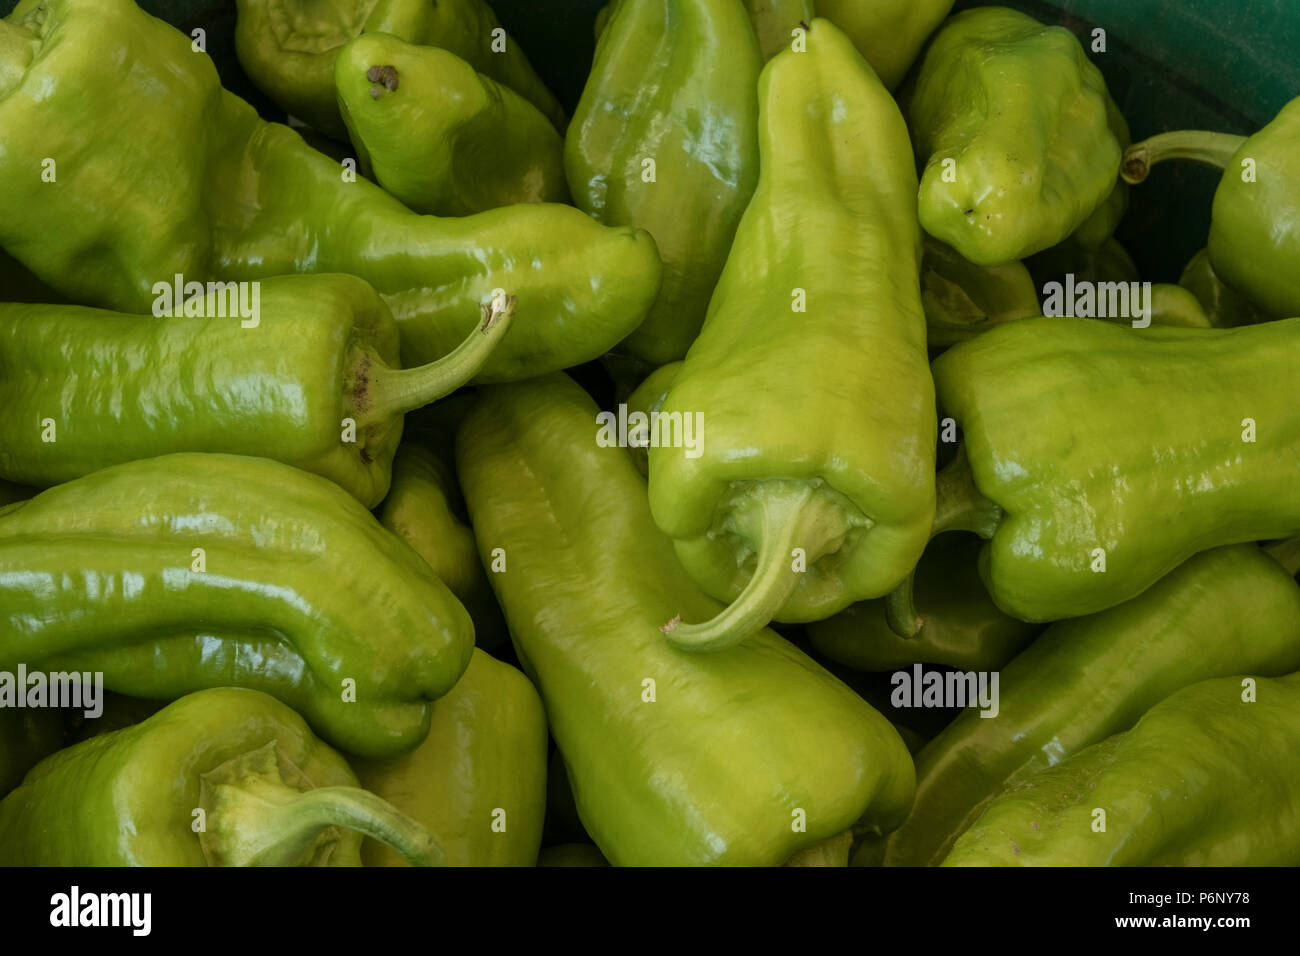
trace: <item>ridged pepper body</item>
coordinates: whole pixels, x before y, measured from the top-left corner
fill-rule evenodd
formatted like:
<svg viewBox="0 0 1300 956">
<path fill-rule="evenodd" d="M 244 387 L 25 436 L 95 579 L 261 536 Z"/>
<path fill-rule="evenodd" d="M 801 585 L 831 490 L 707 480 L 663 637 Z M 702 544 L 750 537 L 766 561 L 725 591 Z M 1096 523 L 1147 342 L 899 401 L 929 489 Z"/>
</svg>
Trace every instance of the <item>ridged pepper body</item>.
<svg viewBox="0 0 1300 956">
<path fill-rule="evenodd" d="M 449 353 L 478 323 L 481 309 L 500 288 L 518 296 L 521 319 L 478 376 L 485 381 L 525 377 L 587 361 L 605 352 L 640 323 L 657 292 L 661 269 L 651 236 L 635 229 L 603 227 L 570 206 L 538 203 L 507 207 L 456 220 L 417 215 L 368 180 L 345 181 L 342 169 L 285 126 L 261 121 L 251 106 L 224 90 L 209 57 L 191 51 L 191 38 L 143 12 L 130 0 L 24 0 L 0 26 L 0 128 L 23 132 L 7 138 L 0 160 L 0 244 L 50 285 L 79 303 L 129 312 L 149 312 L 159 281 L 251 280 L 301 272 L 343 272 L 364 278 L 382 295 L 400 325 L 403 365 L 419 365 Z M 58 182 L 41 181 L 46 157 L 57 162 Z"/>
<path fill-rule="evenodd" d="M 917 755 L 918 791 L 909 819 L 891 834 L 860 849 L 855 863 L 882 862 L 888 865 L 931 865 L 939 862 L 978 813 L 1004 786 L 1015 784 L 1132 725 L 1144 712 L 1175 691 L 1198 681 L 1240 673 L 1280 676 L 1300 668 L 1300 589 L 1280 565 L 1253 545 L 1237 545 L 1198 554 L 1134 600 L 1095 615 L 1057 622 L 1000 671 L 998 713 L 988 718 L 973 710 L 964 711 Z"/>
<path fill-rule="evenodd" d="M 1246 701 L 1243 676 L 1209 680 L 1187 687 L 1154 706 L 1131 730 L 1106 739 L 1009 790 L 991 803 L 943 861 L 943 866 L 1146 866 L 1211 867 L 1300 865 L 1300 762 L 1295 760 L 1296 740 L 1300 738 L 1300 673 L 1277 679 L 1251 678 L 1253 699 Z M 1097 827 L 1098 810 L 1104 811 L 1105 829 Z"/>
<path fill-rule="evenodd" d="M 104 687 L 138 697 L 171 698 L 201 688 L 234 684 L 266 690 L 305 716 L 327 740 L 358 754 L 386 756 L 413 748 L 427 733 L 430 703 L 451 688 L 469 663 L 474 633 L 468 614 L 413 550 L 385 530 L 355 499 L 326 479 L 265 459 L 211 454 L 177 454 L 115 466 L 49 489 L 31 500 L 0 509 L 0 669 L 22 662 L 50 670 L 104 671 Z"/>
<path fill-rule="evenodd" d="M 1126 129 L 1107 92 L 1100 71 L 1090 62 L 1075 36 L 1063 27 L 1048 27 L 1019 12 L 998 6 L 965 11 L 950 18 L 935 36 L 924 57 L 908 107 L 908 119 L 917 155 L 924 163 L 919 196 L 920 221 L 925 230 L 978 265 L 994 265 L 1021 258 L 1059 243 L 1105 206 L 1097 227 L 1085 232 L 1091 246 L 1103 241 L 1122 211 L 1124 192 L 1114 199 Z"/>
<path fill-rule="evenodd" d="M 1300 406 L 1296 370 L 1300 368 L 1300 318 L 1234 329 L 1172 328 L 1134 329 L 1089 319 L 1040 318 L 1006 324 L 945 352 L 932 365 L 940 405 L 961 427 L 975 487 L 1000 510 L 981 558 L 981 574 L 995 602 L 1006 612 L 1028 621 L 1048 621 L 1101 611 L 1136 596 L 1197 552 L 1225 544 L 1288 537 L 1300 531 Z M 1142 427 L 1123 427 L 1136 418 Z"/>
<path fill-rule="evenodd" d="M 762 630 L 747 643 L 709 656 L 685 653 L 664 642 L 655 625 L 675 608 L 710 616 L 719 606 L 696 589 L 674 556 L 670 541 L 657 530 L 644 503 L 645 485 L 624 449 L 595 444 L 597 406 L 572 381 L 558 376 L 487 390 L 462 426 L 457 445 L 458 469 L 484 559 L 502 548 L 505 570 L 491 575 L 524 668 L 532 676 L 546 706 L 549 725 L 565 760 L 583 825 L 614 865 L 780 864 L 797 851 L 853 828 L 887 830 L 906 812 L 913 772 L 907 750 L 887 721 L 845 686 L 772 631 Z"/>
<path fill-rule="evenodd" d="M 359 786 L 344 758 L 315 737 L 297 713 L 264 693 L 238 688 L 217 688 L 187 695 L 135 726 L 93 737 L 49 757 L 30 772 L 20 787 L 0 802 L 0 866 L 149 866 L 283 865 L 359 866 L 362 817 L 378 825 L 375 833 L 399 829 L 426 845 L 425 835 Z"/>
<path fill-rule="evenodd" d="M 534 866 L 537 862 L 545 813 L 548 741 L 544 708 L 535 688 L 520 671 L 476 649 L 468 668 L 452 690 L 433 704 L 430 733 L 412 752 L 389 760 L 352 760 L 361 785 L 437 834 L 449 866 Z M 369 838 L 362 846 L 362 858 L 367 866 L 409 866 L 398 851 Z"/>
<path fill-rule="evenodd" d="M 817 19 L 806 37 L 807 52 L 783 51 L 768 64 L 759 83 L 761 180 L 742 220 L 706 319 L 662 407 L 664 415 L 701 416 L 703 442 L 696 457 L 681 447 L 650 447 L 649 493 L 653 515 L 698 585 L 715 598 L 732 602 L 765 573 L 790 572 L 792 547 L 806 552 L 806 572 L 789 574 L 763 598 L 765 615 L 747 624 L 820 620 L 856 601 L 884 595 L 912 569 L 924 549 L 933 516 L 936 421 L 919 284 L 921 238 L 915 207 L 916 182 L 904 121 L 894 102 L 846 37 L 827 21 Z"/>
<path fill-rule="evenodd" d="M 447 50 L 528 100 L 562 132 L 565 124 L 564 111 L 537 75 L 516 40 L 506 35 L 490 6 L 482 0 L 352 0 L 237 0 L 236 49 L 242 67 L 255 84 L 281 107 L 322 132 L 346 142 L 348 134 L 336 103 L 334 80 L 335 60 L 341 48 L 364 33 L 390 34 L 410 43 Z"/>
<path fill-rule="evenodd" d="M 548 119 L 523 97 L 482 74 L 448 50 L 410 44 L 390 35 L 367 33 L 342 48 L 335 61 L 335 81 L 342 115 L 360 159 L 383 188 L 416 212 L 447 216 L 463 216 L 517 203 L 567 201 L 568 195 L 563 165 L 563 139 Z"/>
<path fill-rule="evenodd" d="M 754 32 L 738 0 L 621 0 L 599 36 L 593 67 L 565 139 L 565 169 L 576 205 L 604 224 L 644 228 L 653 235 L 664 263 L 661 291 L 644 322 L 625 340 L 623 347 L 653 365 L 681 358 L 697 334 L 739 220 L 758 177 L 756 84 L 762 63 Z"/>
</svg>

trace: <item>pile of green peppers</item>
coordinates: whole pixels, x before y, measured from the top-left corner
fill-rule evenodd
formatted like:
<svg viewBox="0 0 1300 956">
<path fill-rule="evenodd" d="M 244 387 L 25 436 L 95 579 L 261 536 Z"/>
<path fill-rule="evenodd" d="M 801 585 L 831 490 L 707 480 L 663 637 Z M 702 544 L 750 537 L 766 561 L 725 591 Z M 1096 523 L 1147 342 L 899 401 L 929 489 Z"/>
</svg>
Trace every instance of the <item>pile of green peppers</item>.
<svg viewBox="0 0 1300 956">
<path fill-rule="evenodd" d="M 238 0 L 235 31 L 200 41 L 125 0 L 20 0 L 0 23 L 0 866 L 983 866 L 1300 865 L 1300 230 L 1300 98 L 1253 136 L 1169 130 L 1133 145 L 1123 111 L 1079 35 L 1008 8 L 926 0 L 612 0 L 590 23 L 596 46 L 582 95 L 561 104 L 485 0 Z M 1151 165 L 1183 159 L 1222 169 L 1206 245 L 1177 276 L 1147 284 L 1114 234 Z M 270 103 L 258 111 L 224 87 L 213 61 L 237 64 Z"/>
</svg>

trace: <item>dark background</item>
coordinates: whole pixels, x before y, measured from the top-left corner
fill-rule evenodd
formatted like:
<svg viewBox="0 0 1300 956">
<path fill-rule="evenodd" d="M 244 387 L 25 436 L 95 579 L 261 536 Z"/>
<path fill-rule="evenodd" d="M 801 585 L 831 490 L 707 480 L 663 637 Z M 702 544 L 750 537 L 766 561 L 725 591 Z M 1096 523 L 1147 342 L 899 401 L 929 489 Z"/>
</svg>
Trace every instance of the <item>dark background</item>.
<svg viewBox="0 0 1300 956">
<path fill-rule="evenodd" d="M 1171 129 L 1201 128 L 1248 134 L 1264 124 L 1291 98 L 1300 93 L 1300 4 L 1289 0 L 1023 0 L 1007 3 L 1045 22 L 1059 23 L 1074 31 L 1090 51 L 1093 27 L 1107 30 L 1107 53 L 1089 53 L 1100 68 L 1136 139 Z M 1118 234 L 1140 268 L 1144 279 L 1173 282 L 1187 259 L 1206 242 L 1211 197 L 1218 178 L 1215 172 L 1181 162 L 1157 167 L 1147 182 L 1133 191 L 1133 201 Z M 491 4 L 505 27 L 527 52 L 538 72 L 570 111 L 576 105 L 594 49 L 592 23 L 604 0 L 495 0 Z M 227 87 L 254 103 L 267 119 L 283 120 L 283 114 L 249 85 L 234 56 L 232 35 L 235 19 L 234 0 L 142 0 L 141 7 L 187 30 L 201 26 L 208 32 L 208 49 Z M 0 15 L 10 12 L 16 0 L 0 0 Z M 984 4 L 959 0 L 957 9 Z"/>
</svg>

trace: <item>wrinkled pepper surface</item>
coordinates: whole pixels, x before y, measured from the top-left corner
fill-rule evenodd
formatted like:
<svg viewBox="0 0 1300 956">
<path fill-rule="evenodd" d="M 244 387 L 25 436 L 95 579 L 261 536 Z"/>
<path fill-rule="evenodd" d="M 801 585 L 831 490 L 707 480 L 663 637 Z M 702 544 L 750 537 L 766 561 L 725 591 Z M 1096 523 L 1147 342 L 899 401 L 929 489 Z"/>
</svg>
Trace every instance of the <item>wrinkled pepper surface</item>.
<svg viewBox="0 0 1300 956">
<path fill-rule="evenodd" d="M 1277 677 L 1300 668 L 1300 588 L 1278 562 L 1252 544 L 1215 549 L 1195 556 L 1135 599 L 1102 613 L 1055 623 L 999 673 L 999 712 L 990 718 L 968 708 L 917 755 L 918 792 L 909 820 L 883 840 L 866 842 L 854 862 L 896 865 L 936 865 L 986 804 L 1006 785 L 1018 782 L 1132 725 L 1148 709 L 1178 689 L 1201 680 L 1248 672 Z"/>
<path fill-rule="evenodd" d="M 597 406 L 574 382 L 560 375 L 486 390 L 457 436 L 458 469 L 484 559 L 498 548 L 506 569 L 490 576 L 504 609 L 521 662 L 541 693 L 551 730 L 569 769 L 580 820 L 613 865 L 775 865 L 850 828 L 880 833 L 906 814 L 912 787 L 911 757 L 891 725 L 854 693 L 776 634 L 762 629 L 745 644 L 711 655 L 688 654 L 663 641 L 655 626 L 675 608 L 710 617 L 719 606 L 695 588 L 644 504 L 645 485 L 623 449 L 595 444 Z"/>
<path fill-rule="evenodd" d="M 562 132 L 565 122 L 564 111 L 537 75 L 515 39 L 506 35 L 490 6 L 481 0 L 237 0 L 236 49 L 242 68 L 256 85 L 282 108 L 317 129 L 345 142 L 348 138 L 335 96 L 334 64 L 342 46 L 365 33 L 389 34 L 414 44 L 445 49 L 528 100 Z"/>
<path fill-rule="evenodd" d="M 386 304 L 363 280 L 343 275 L 281 276 L 260 283 L 258 317 L 244 320 L 215 292 L 203 297 L 203 317 L 130 315 L 74 306 L 0 305 L 0 389 L 0 476 L 38 486 L 53 485 L 114 464 L 176 452 L 208 451 L 273 458 L 332 479 L 370 508 L 388 491 L 393 455 L 402 432 L 402 414 L 451 392 L 480 369 L 510 325 L 515 303 L 505 298 L 483 310 L 483 323 L 451 354 L 426 366 L 404 370 L 398 367 L 398 331 Z"/>
<path fill-rule="evenodd" d="M 975 535 L 951 533 L 937 536 L 929 543 L 916 571 L 916 603 L 921 622 L 920 630 L 911 639 L 898 636 L 889 627 L 884 598 L 856 604 L 825 620 L 806 626 L 813 648 L 830 659 L 863 671 L 887 671 L 920 662 L 978 671 L 997 670 L 1026 645 L 1041 628 L 1007 616 L 995 606 L 978 575 L 977 561 L 981 543 Z"/>
<path fill-rule="evenodd" d="M 1289 101 L 1271 122 L 1250 137 L 1203 131 L 1177 131 L 1160 134 L 1128 148 L 1124 158 L 1124 176 L 1128 182 L 1141 183 L 1153 165 L 1172 159 L 1190 160 L 1224 171 L 1214 196 L 1207 250 L 1212 269 L 1228 286 L 1271 315 L 1290 317 L 1300 315 L 1300 274 L 1294 266 L 1300 254 L 1300 229 L 1295 225 L 1300 208 L 1300 163 L 1296 160 L 1300 137 L 1300 97 Z"/>
<path fill-rule="evenodd" d="M 745 0 L 745 5 L 757 36 L 764 61 L 769 60 L 783 49 L 790 47 L 794 39 L 794 32 L 800 25 L 810 25 L 814 15 L 813 0 Z"/>
<path fill-rule="evenodd" d="M 953 0 L 816 0 L 816 14 L 829 20 L 846 33 L 870 64 L 887 88 L 893 90 L 899 85 L 926 41 L 948 14 L 953 5 Z"/>
<path fill-rule="evenodd" d="M 734 0 L 622 0 L 613 10 L 599 38 L 592 69 L 566 137 L 564 158 L 569 187 L 578 206 L 603 224 L 646 228 L 654 238 L 664 264 L 661 291 L 644 322 L 624 341 L 622 348 L 655 365 L 682 358 L 698 333 L 738 222 L 758 178 L 756 83 L 762 63 L 755 36 L 742 4 Z"/>
<path fill-rule="evenodd" d="M 703 591 L 732 605 L 708 622 L 668 622 L 668 638 L 682 648 L 713 649 L 740 641 L 771 621 L 798 622 L 826 618 L 851 603 L 884 595 L 913 568 L 924 548 L 932 518 L 936 423 L 919 283 L 921 240 L 915 205 L 916 184 L 905 124 L 894 101 L 844 34 L 826 20 L 812 23 L 805 52 L 783 51 L 765 67 L 759 86 L 762 173 L 713 296 L 704 328 L 679 371 L 661 411 L 669 416 L 701 416 L 703 442 L 692 458 L 683 447 L 650 447 L 649 499 L 657 525 L 674 539 L 679 558 Z"/>
<path fill-rule="evenodd" d="M 342 48 L 335 62 L 335 77 L 341 113 L 360 160 L 383 188 L 416 212 L 447 216 L 463 216 L 515 203 L 567 201 L 568 195 L 563 164 L 563 139 L 549 120 L 524 98 L 482 74 L 454 54 L 438 48 L 409 44 L 391 35 L 367 33 Z"/>
<path fill-rule="evenodd" d="M 1294 758 L 1300 733 L 1300 673 L 1277 679 L 1230 677 L 1204 681 L 1179 691 L 1152 708 L 1132 729 L 1101 742 L 1009 790 L 990 805 L 942 863 L 946 866 L 1300 866 L 1300 763 Z M 1099 809 L 1105 812 L 1105 830 L 1095 827 Z"/>
<path fill-rule="evenodd" d="M 414 551 L 384 529 L 356 500 L 328 480 L 267 459 L 211 454 L 178 454 L 118 465 L 49 489 L 31 500 L 0 508 L 0 670 L 22 663 L 47 670 L 103 671 L 105 688 L 141 698 L 172 698 L 200 688 L 235 684 L 265 690 L 299 711 L 331 743 L 361 755 L 386 756 L 410 750 L 427 735 L 431 702 L 449 691 L 469 663 L 474 633 L 468 614 Z"/>
<path fill-rule="evenodd" d="M 455 481 L 453 466 L 413 435 L 400 446 L 394 459 L 392 484 L 379 512 L 380 523 L 413 548 L 468 611 L 474 624 L 476 646 L 490 650 L 508 641 L 504 620 L 479 559 L 475 539 L 464 512 L 464 503 Z"/>
<path fill-rule="evenodd" d="M 188 694 L 136 726 L 91 738 L 47 758 L 29 773 L 20 787 L 0 802 L 0 866 L 359 866 L 362 834 L 387 842 L 419 866 L 443 862 L 437 839 L 420 825 L 361 787 L 342 756 L 320 741 L 293 710 L 264 693 L 240 688 L 218 688 Z"/>
<path fill-rule="evenodd" d="M 192 51 L 190 37 L 143 12 L 132 0 L 23 0 L 0 25 L 0 128 L 22 132 L 7 137 L 0 159 L 0 244 L 49 285 L 82 304 L 140 313 L 152 310 L 157 282 L 253 280 L 297 272 L 343 272 L 364 278 L 384 297 L 400 326 L 403 366 L 421 365 L 451 352 L 478 325 L 481 310 L 503 288 L 519 296 L 521 320 L 478 376 L 484 381 L 525 377 L 587 361 L 605 352 L 640 323 L 658 291 L 660 267 L 651 236 L 635 229 L 604 227 L 569 206 L 533 203 L 507 207 L 460 219 L 419 216 L 367 180 L 345 181 L 348 173 L 283 125 L 262 122 L 251 106 L 224 90 L 209 57 Z M 58 180 L 41 181 L 50 159 Z"/>
<path fill-rule="evenodd" d="M 548 741 L 544 708 L 535 688 L 521 672 L 476 649 L 468 667 L 453 689 L 433 704 L 430 731 L 424 742 L 408 754 L 388 760 L 355 759 L 351 762 L 362 786 L 437 834 L 445 857 L 444 866 L 536 866 L 545 815 Z M 368 838 L 362 846 L 362 860 L 369 866 L 406 866 L 403 855 L 381 842 Z"/>
<path fill-rule="evenodd" d="M 1044 25 L 1022 13 L 1003 7 L 981 7 L 956 14 L 941 28 L 924 56 L 907 113 L 917 156 L 924 162 L 919 198 L 921 224 L 928 233 L 952 246 L 973 264 L 994 265 L 1021 258 L 1062 242 L 1101 208 L 1101 226 L 1084 231 L 1089 245 L 1098 245 L 1122 214 L 1123 198 L 1115 201 L 1121 153 L 1129 138 L 1121 115 L 1110 99 L 1102 77 L 1070 30 Z"/>
<path fill-rule="evenodd" d="M 961 528 L 990 539 L 980 555 L 980 574 L 999 608 L 1024 621 L 1049 621 L 1092 613 L 1133 598 L 1196 553 L 1218 545 L 1289 537 L 1300 531 L 1300 384 L 1300 318 L 1234 329 L 1174 328 L 1135 329 L 1090 319 L 1040 318 L 1003 325 L 945 352 L 932 364 L 939 404 L 963 429 L 965 453 L 940 474 L 935 531 Z M 1140 427 L 1116 429 L 1137 415 Z"/>
</svg>

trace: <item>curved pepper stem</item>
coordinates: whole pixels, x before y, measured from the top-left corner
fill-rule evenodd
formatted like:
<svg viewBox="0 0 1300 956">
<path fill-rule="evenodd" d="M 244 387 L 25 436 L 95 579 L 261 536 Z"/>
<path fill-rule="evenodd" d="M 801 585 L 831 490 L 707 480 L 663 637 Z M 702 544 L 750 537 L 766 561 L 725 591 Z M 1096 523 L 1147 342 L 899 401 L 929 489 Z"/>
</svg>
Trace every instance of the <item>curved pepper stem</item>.
<svg viewBox="0 0 1300 956">
<path fill-rule="evenodd" d="M 212 786 L 207 820 L 208 836 L 204 846 L 212 863 L 223 866 L 299 866 L 311 862 L 317 854 L 322 835 L 332 826 L 352 829 L 392 847 L 414 866 L 436 866 L 445 864 L 445 854 L 437 839 L 421 825 L 371 792 L 353 787 L 327 787 L 301 791 L 272 779 L 260 776 Z"/>
<path fill-rule="evenodd" d="M 727 648 L 755 634 L 768 624 L 797 588 L 801 573 L 792 569 L 792 549 L 803 547 L 808 565 L 842 545 L 849 524 L 842 508 L 804 482 L 763 482 L 747 508 L 738 508 L 737 529 L 751 541 L 758 541 L 755 572 L 741 594 L 712 620 L 697 624 L 683 624 L 679 615 L 659 628 L 677 648 L 693 651 L 713 651 Z"/>
<path fill-rule="evenodd" d="M 1125 151 L 1121 163 L 1121 176 L 1128 184 L 1138 184 L 1146 179 L 1152 166 L 1168 160 L 1188 160 L 1223 170 L 1247 137 L 1243 136 L 1206 131 L 1185 130 L 1159 134 L 1131 146 Z"/>
<path fill-rule="evenodd" d="M 1002 509 L 978 492 L 963 444 L 958 450 L 955 459 L 939 473 L 936 479 L 936 510 L 930 538 L 949 531 L 966 531 L 975 533 L 985 540 L 992 538 L 1003 517 Z M 915 567 L 908 575 L 886 598 L 885 611 L 890 630 L 901 637 L 910 638 L 918 635 L 925 623 L 915 608 L 914 597 Z"/>
<path fill-rule="evenodd" d="M 393 369 L 377 363 L 372 355 L 367 357 L 368 366 L 355 373 L 352 399 L 356 408 L 355 420 L 360 427 L 376 424 L 432 403 L 467 383 L 483 366 L 510 327 L 516 310 L 517 298 L 501 293 L 490 304 L 482 306 L 482 322 L 451 353 L 429 364 L 409 369 Z"/>
<path fill-rule="evenodd" d="M 1293 578 L 1300 574 L 1300 536 L 1273 542 L 1265 546 L 1263 550 L 1278 562 Z"/>
</svg>

